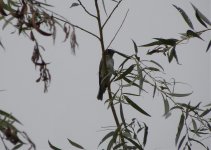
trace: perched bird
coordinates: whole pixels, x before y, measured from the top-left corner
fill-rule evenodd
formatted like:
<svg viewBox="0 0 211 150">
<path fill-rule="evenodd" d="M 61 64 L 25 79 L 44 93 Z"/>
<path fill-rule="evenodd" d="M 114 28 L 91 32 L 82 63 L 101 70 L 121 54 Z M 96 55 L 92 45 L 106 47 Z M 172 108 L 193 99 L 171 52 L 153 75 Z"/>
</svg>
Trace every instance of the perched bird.
<svg viewBox="0 0 211 150">
<path fill-rule="evenodd" d="M 99 68 L 99 89 L 97 97 L 98 100 L 102 100 L 103 99 L 103 95 L 105 92 L 107 87 L 108 87 L 110 80 L 111 77 L 114 72 L 114 64 L 113 55 L 115 52 L 115 51 L 111 49 L 106 49 L 108 50 L 105 50 L 106 64 L 107 69 L 106 70 L 105 66 L 103 62 L 103 57 L 101 60 Z"/>
</svg>

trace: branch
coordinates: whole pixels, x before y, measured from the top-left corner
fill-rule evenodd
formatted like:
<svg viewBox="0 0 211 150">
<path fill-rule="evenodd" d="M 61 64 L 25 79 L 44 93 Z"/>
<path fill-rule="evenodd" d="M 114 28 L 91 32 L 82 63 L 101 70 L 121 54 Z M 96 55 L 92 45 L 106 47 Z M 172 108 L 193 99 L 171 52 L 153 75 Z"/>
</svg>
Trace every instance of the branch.
<svg viewBox="0 0 211 150">
<path fill-rule="evenodd" d="M 113 14 L 117 8 L 123 0 L 120 0 L 114 8 L 106 20 L 102 26 L 102 30 L 106 24 Z"/>
<path fill-rule="evenodd" d="M 54 16 L 54 18 L 68 24 L 72 26 L 85 32 L 97 38 L 98 39 L 100 39 L 98 36 L 91 32 L 77 25 L 75 25 L 71 23 L 67 20 L 62 19 Z"/>
<path fill-rule="evenodd" d="M 81 2 L 81 0 L 78 0 L 79 3 L 82 7 L 86 13 L 92 17 L 95 17 L 93 18 L 97 19 L 97 17 L 89 12 Z"/>
<path fill-rule="evenodd" d="M 112 43 L 115 39 L 117 35 L 122 27 L 126 19 L 127 15 L 129 11 L 129 8 L 128 11 L 127 11 L 125 16 L 119 28 L 116 33 L 107 47 L 108 49 Z"/>
<path fill-rule="evenodd" d="M 75 27 L 76 28 L 77 28 L 95 37 L 98 39 L 99 39 L 99 37 L 93 33 L 79 26 L 75 25 L 71 23 L 65 18 L 57 13 L 55 13 L 55 12 L 48 9 L 44 7 L 42 7 L 43 9 L 47 11 L 52 13 L 54 15 L 56 15 L 56 16 L 52 16 L 56 19 L 68 24 Z M 59 17 L 56 17 L 57 15 L 58 16 Z"/>
</svg>

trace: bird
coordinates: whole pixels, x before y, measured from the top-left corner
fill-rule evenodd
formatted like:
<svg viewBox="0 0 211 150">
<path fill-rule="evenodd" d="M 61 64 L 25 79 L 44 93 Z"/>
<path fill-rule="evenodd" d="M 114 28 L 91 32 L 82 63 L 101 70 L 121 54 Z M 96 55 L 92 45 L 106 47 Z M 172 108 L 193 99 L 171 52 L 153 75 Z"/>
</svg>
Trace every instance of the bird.
<svg viewBox="0 0 211 150">
<path fill-rule="evenodd" d="M 107 69 L 105 69 L 105 64 L 103 62 L 103 56 L 100 62 L 99 71 L 99 89 L 97 97 L 98 100 L 103 100 L 103 94 L 105 93 L 106 89 L 110 83 L 110 79 L 112 75 L 114 72 L 114 61 L 113 56 L 115 52 L 115 50 L 111 49 L 106 49 L 104 52 L 106 60 L 106 65 Z"/>
</svg>

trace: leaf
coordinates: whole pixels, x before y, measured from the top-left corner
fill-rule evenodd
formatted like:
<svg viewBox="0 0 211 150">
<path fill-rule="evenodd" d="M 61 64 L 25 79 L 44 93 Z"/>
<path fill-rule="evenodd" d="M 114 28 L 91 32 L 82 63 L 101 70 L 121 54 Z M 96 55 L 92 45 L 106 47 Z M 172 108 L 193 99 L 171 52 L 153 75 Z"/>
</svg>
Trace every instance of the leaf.
<svg viewBox="0 0 211 150">
<path fill-rule="evenodd" d="M 176 52 L 176 46 L 174 46 L 171 50 L 169 57 L 168 55 L 168 60 L 170 64 L 174 57 L 176 60 L 178 65 L 179 63 L 178 58 Z"/>
<path fill-rule="evenodd" d="M 184 135 L 180 141 L 178 146 L 178 150 L 180 149 L 185 139 L 186 135 Z"/>
<path fill-rule="evenodd" d="M 16 17 L 11 16 L 13 17 L 8 18 L 10 19 L 5 19 L 5 22 L 3 26 L 2 25 L 2 29 L 3 31 L 8 24 L 12 24 L 11 21 Z"/>
<path fill-rule="evenodd" d="M 134 45 L 134 49 L 136 54 L 138 53 L 138 48 L 134 40 L 132 40 Z"/>
<path fill-rule="evenodd" d="M 107 16 L 108 16 L 107 13 L 105 4 L 104 0 L 102 0 L 103 8 L 106 15 Z"/>
<path fill-rule="evenodd" d="M 125 136 L 123 137 L 128 140 L 130 142 L 137 148 L 140 150 L 143 150 L 142 146 L 138 144 L 138 143 L 131 139 Z"/>
<path fill-rule="evenodd" d="M 84 149 L 82 146 L 77 143 L 73 142 L 72 140 L 68 139 L 69 143 L 73 146 L 80 149 Z"/>
<path fill-rule="evenodd" d="M 115 79 L 115 81 L 119 80 L 125 77 L 126 77 L 126 75 L 130 74 L 133 70 L 135 66 L 134 64 L 132 65 L 125 71 L 121 74 L 120 75 L 119 77 Z"/>
<path fill-rule="evenodd" d="M 198 34 L 191 30 L 187 30 L 186 34 L 187 34 L 188 37 L 196 37 L 204 41 Z"/>
<path fill-rule="evenodd" d="M 21 143 L 17 145 L 12 148 L 12 150 L 16 150 L 20 148 L 22 145 L 23 147 L 23 143 Z"/>
<path fill-rule="evenodd" d="M 126 129 L 127 127 L 125 120 L 124 115 L 124 114 L 122 106 L 122 103 L 120 101 L 120 115 L 122 122 L 125 127 Z"/>
<path fill-rule="evenodd" d="M 164 45 L 166 45 L 175 46 L 177 41 L 179 40 L 171 38 L 169 39 L 157 38 L 153 38 L 157 40 Z"/>
<path fill-rule="evenodd" d="M 206 115 L 211 112 L 211 109 L 208 109 L 204 111 L 200 116 L 200 117 L 204 117 Z"/>
<path fill-rule="evenodd" d="M 151 71 L 161 71 L 157 68 L 153 67 L 145 67 L 147 68 L 143 68 Z"/>
<path fill-rule="evenodd" d="M 144 45 L 138 46 L 141 47 L 148 47 L 157 45 L 161 45 L 162 43 L 159 41 L 155 41 Z"/>
<path fill-rule="evenodd" d="M 48 143 L 51 149 L 56 150 L 63 150 L 61 149 L 56 147 L 49 142 L 51 141 L 48 141 Z"/>
<path fill-rule="evenodd" d="M 0 110 L 0 115 L 2 115 L 15 121 L 20 124 L 22 124 L 20 121 L 10 114 L 9 114 L 6 112 L 2 110 Z"/>
<path fill-rule="evenodd" d="M 180 13 L 187 24 L 188 24 L 190 28 L 194 29 L 193 25 L 190 19 L 187 15 L 184 10 L 180 8 L 175 5 L 173 5 Z"/>
<path fill-rule="evenodd" d="M 201 142 L 195 139 L 191 138 L 188 139 L 191 141 L 193 141 L 201 145 L 205 148 L 207 149 L 205 145 Z"/>
<path fill-rule="evenodd" d="M 5 48 L 2 42 L 1 41 L 0 39 L 0 45 L 5 51 Z"/>
<path fill-rule="evenodd" d="M 120 150 L 117 148 L 119 148 L 125 145 L 126 143 L 125 141 L 124 143 L 120 143 L 113 147 L 113 150 Z"/>
<path fill-rule="evenodd" d="M 126 96 L 124 95 L 125 100 L 134 108 L 141 113 L 147 116 L 151 117 L 148 113 L 141 108 L 135 103 Z"/>
<path fill-rule="evenodd" d="M 153 93 L 153 99 L 156 93 L 157 87 L 156 83 L 155 81 Z"/>
<path fill-rule="evenodd" d="M 211 46 L 211 40 L 210 40 L 206 50 L 207 53 L 210 48 Z"/>
<path fill-rule="evenodd" d="M 194 133 L 198 135 L 197 133 L 198 127 L 197 129 L 197 125 L 194 119 L 192 119 L 193 129 L 194 129 Z"/>
<path fill-rule="evenodd" d="M 170 109 L 168 100 L 164 99 L 164 98 L 163 96 L 164 106 L 164 111 L 165 109 L 164 116 L 166 116 L 168 114 Z"/>
<path fill-rule="evenodd" d="M 110 137 L 112 137 L 114 135 L 114 131 L 112 131 L 110 132 L 103 137 L 98 146 L 98 147 L 105 141 Z"/>
<path fill-rule="evenodd" d="M 175 140 L 175 144 L 177 145 L 180 135 L 184 125 L 185 118 L 183 112 L 180 118 L 180 122 L 179 123 L 177 132 Z"/>
<path fill-rule="evenodd" d="M 201 19 L 209 25 L 211 25 L 211 24 L 210 20 L 206 18 L 204 14 L 201 13 L 198 9 L 199 8 L 196 8 L 191 2 L 191 4 L 195 11 L 197 11 L 198 14 Z"/>
<path fill-rule="evenodd" d="M 164 68 L 157 62 L 153 60 L 150 60 L 150 62 L 151 62 L 158 66 L 164 71 Z"/>
<path fill-rule="evenodd" d="M 121 126 L 119 126 L 115 131 L 112 138 L 108 144 L 107 149 L 107 150 L 111 150 L 112 147 L 115 142 L 116 144 L 116 140 L 119 132 L 121 128 Z"/>
<path fill-rule="evenodd" d="M 207 26 L 204 22 L 200 17 L 198 10 L 195 10 L 195 14 L 197 19 L 203 26 L 207 28 Z"/>
<path fill-rule="evenodd" d="M 144 132 L 143 145 L 145 146 L 147 141 L 148 133 L 148 126 L 144 123 L 145 128 Z"/>
<path fill-rule="evenodd" d="M 184 94 L 180 93 L 166 93 L 169 95 L 175 97 L 186 97 L 192 94 L 193 92 L 189 93 L 182 93 Z"/>
<path fill-rule="evenodd" d="M 72 6 L 71 4 L 70 8 L 75 7 L 81 5 L 78 3 L 72 3 Z"/>
</svg>

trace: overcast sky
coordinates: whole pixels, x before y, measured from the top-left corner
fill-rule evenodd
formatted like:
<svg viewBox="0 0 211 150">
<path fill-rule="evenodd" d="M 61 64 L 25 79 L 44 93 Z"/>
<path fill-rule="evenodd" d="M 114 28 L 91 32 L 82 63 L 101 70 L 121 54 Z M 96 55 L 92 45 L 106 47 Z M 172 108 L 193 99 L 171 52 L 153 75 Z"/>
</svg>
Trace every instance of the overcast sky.
<svg viewBox="0 0 211 150">
<path fill-rule="evenodd" d="M 48 93 L 43 93 L 43 85 L 35 82 L 39 75 L 39 71 L 35 69 L 31 59 L 34 44 L 23 36 L 19 36 L 9 33 L 15 30 L 9 27 L 0 33 L 0 37 L 6 48 L 6 51 L 0 51 L 0 66 L 1 70 L 0 79 L 1 84 L 0 89 L 6 89 L 0 94 L 1 104 L 0 109 L 10 112 L 20 120 L 24 125 L 21 129 L 26 131 L 36 144 L 38 150 L 46 150 L 50 149 L 47 142 L 49 140 L 55 145 L 66 150 L 72 149 L 66 139 L 69 138 L 79 143 L 89 150 L 97 149 L 100 139 L 107 133 L 102 131 L 102 127 L 115 125 L 111 112 L 104 103 L 96 99 L 98 88 L 98 68 L 101 54 L 100 45 L 97 40 L 89 35 L 78 30 L 76 31 L 79 47 L 76 52 L 76 56 L 72 55 L 70 48 L 68 43 L 62 43 L 64 36 L 60 33 L 54 46 L 51 39 L 44 37 L 40 37 L 39 42 L 47 49 L 43 53 L 47 61 L 51 62 L 49 68 L 52 75 L 52 82 Z M 210 18 L 210 0 L 193 0 L 189 1 L 181 0 L 124 0 L 124 1 L 105 29 L 105 41 L 107 45 L 121 23 L 125 13 L 129 9 L 128 17 L 121 31 L 111 46 L 113 48 L 121 52 L 128 54 L 132 54 L 133 45 L 131 39 L 135 40 L 138 45 L 149 43 L 155 37 L 171 38 L 173 37 L 178 38 L 180 33 L 186 32 L 188 27 L 179 13 L 172 5 L 172 3 L 184 9 L 192 20 L 196 30 L 203 29 L 194 16 L 194 12 L 189 2 L 191 2 Z M 170 65 L 165 57 L 152 57 L 157 60 L 164 66 L 169 78 L 176 78 L 177 81 L 186 82 L 192 86 L 186 86 L 180 91 L 195 91 L 192 95 L 185 100 L 186 102 L 190 101 L 195 104 L 199 101 L 203 101 L 205 104 L 210 102 L 210 65 L 209 58 L 210 53 L 205 53 L 210 34 L 206 34 L 202 35 L 206 42 L 196 39 L 191 39 L 187 45 L 178 46 L 177 52 L 181 65 L 177 65 L 175 61 Z M 152 99 L 151 95 L 144 95 L 137 99 L 138 103 L 148 112 L 153 116 L 146 119 L 143 115 L 127 108 L 128 122 L 130 117 L 135 117 L 140 120 L 144 119 L 150 127 L 148 141 L 146 150 L 176 150 L 174 143 L 176 132 L 180 114 L 176 114 L 166 120 L 162 115 L 164 111 L 163 104 L 161 97 Z M 80 7 L 68 8 L 75 1 L 71 0 L 61 1 L 49 0 L 48 3 L 55 5 L 56 11 L 69 19 L 73 23 L 77 24 L 97 33 L 97 22 L 85 14 Z M 84 3 L 91 12 L 95 14 L 94 3 L 91 1 L 87 1 L 83 0 Z M 151 58 L 145 56 L 147 49 L 140 48 L 140 56 L 142 59 Z M 119 57 L 114 56 L 116 66 L 118 67 Z M 111 10 L 110 5 L 106 6 Z"/>
</svg>

